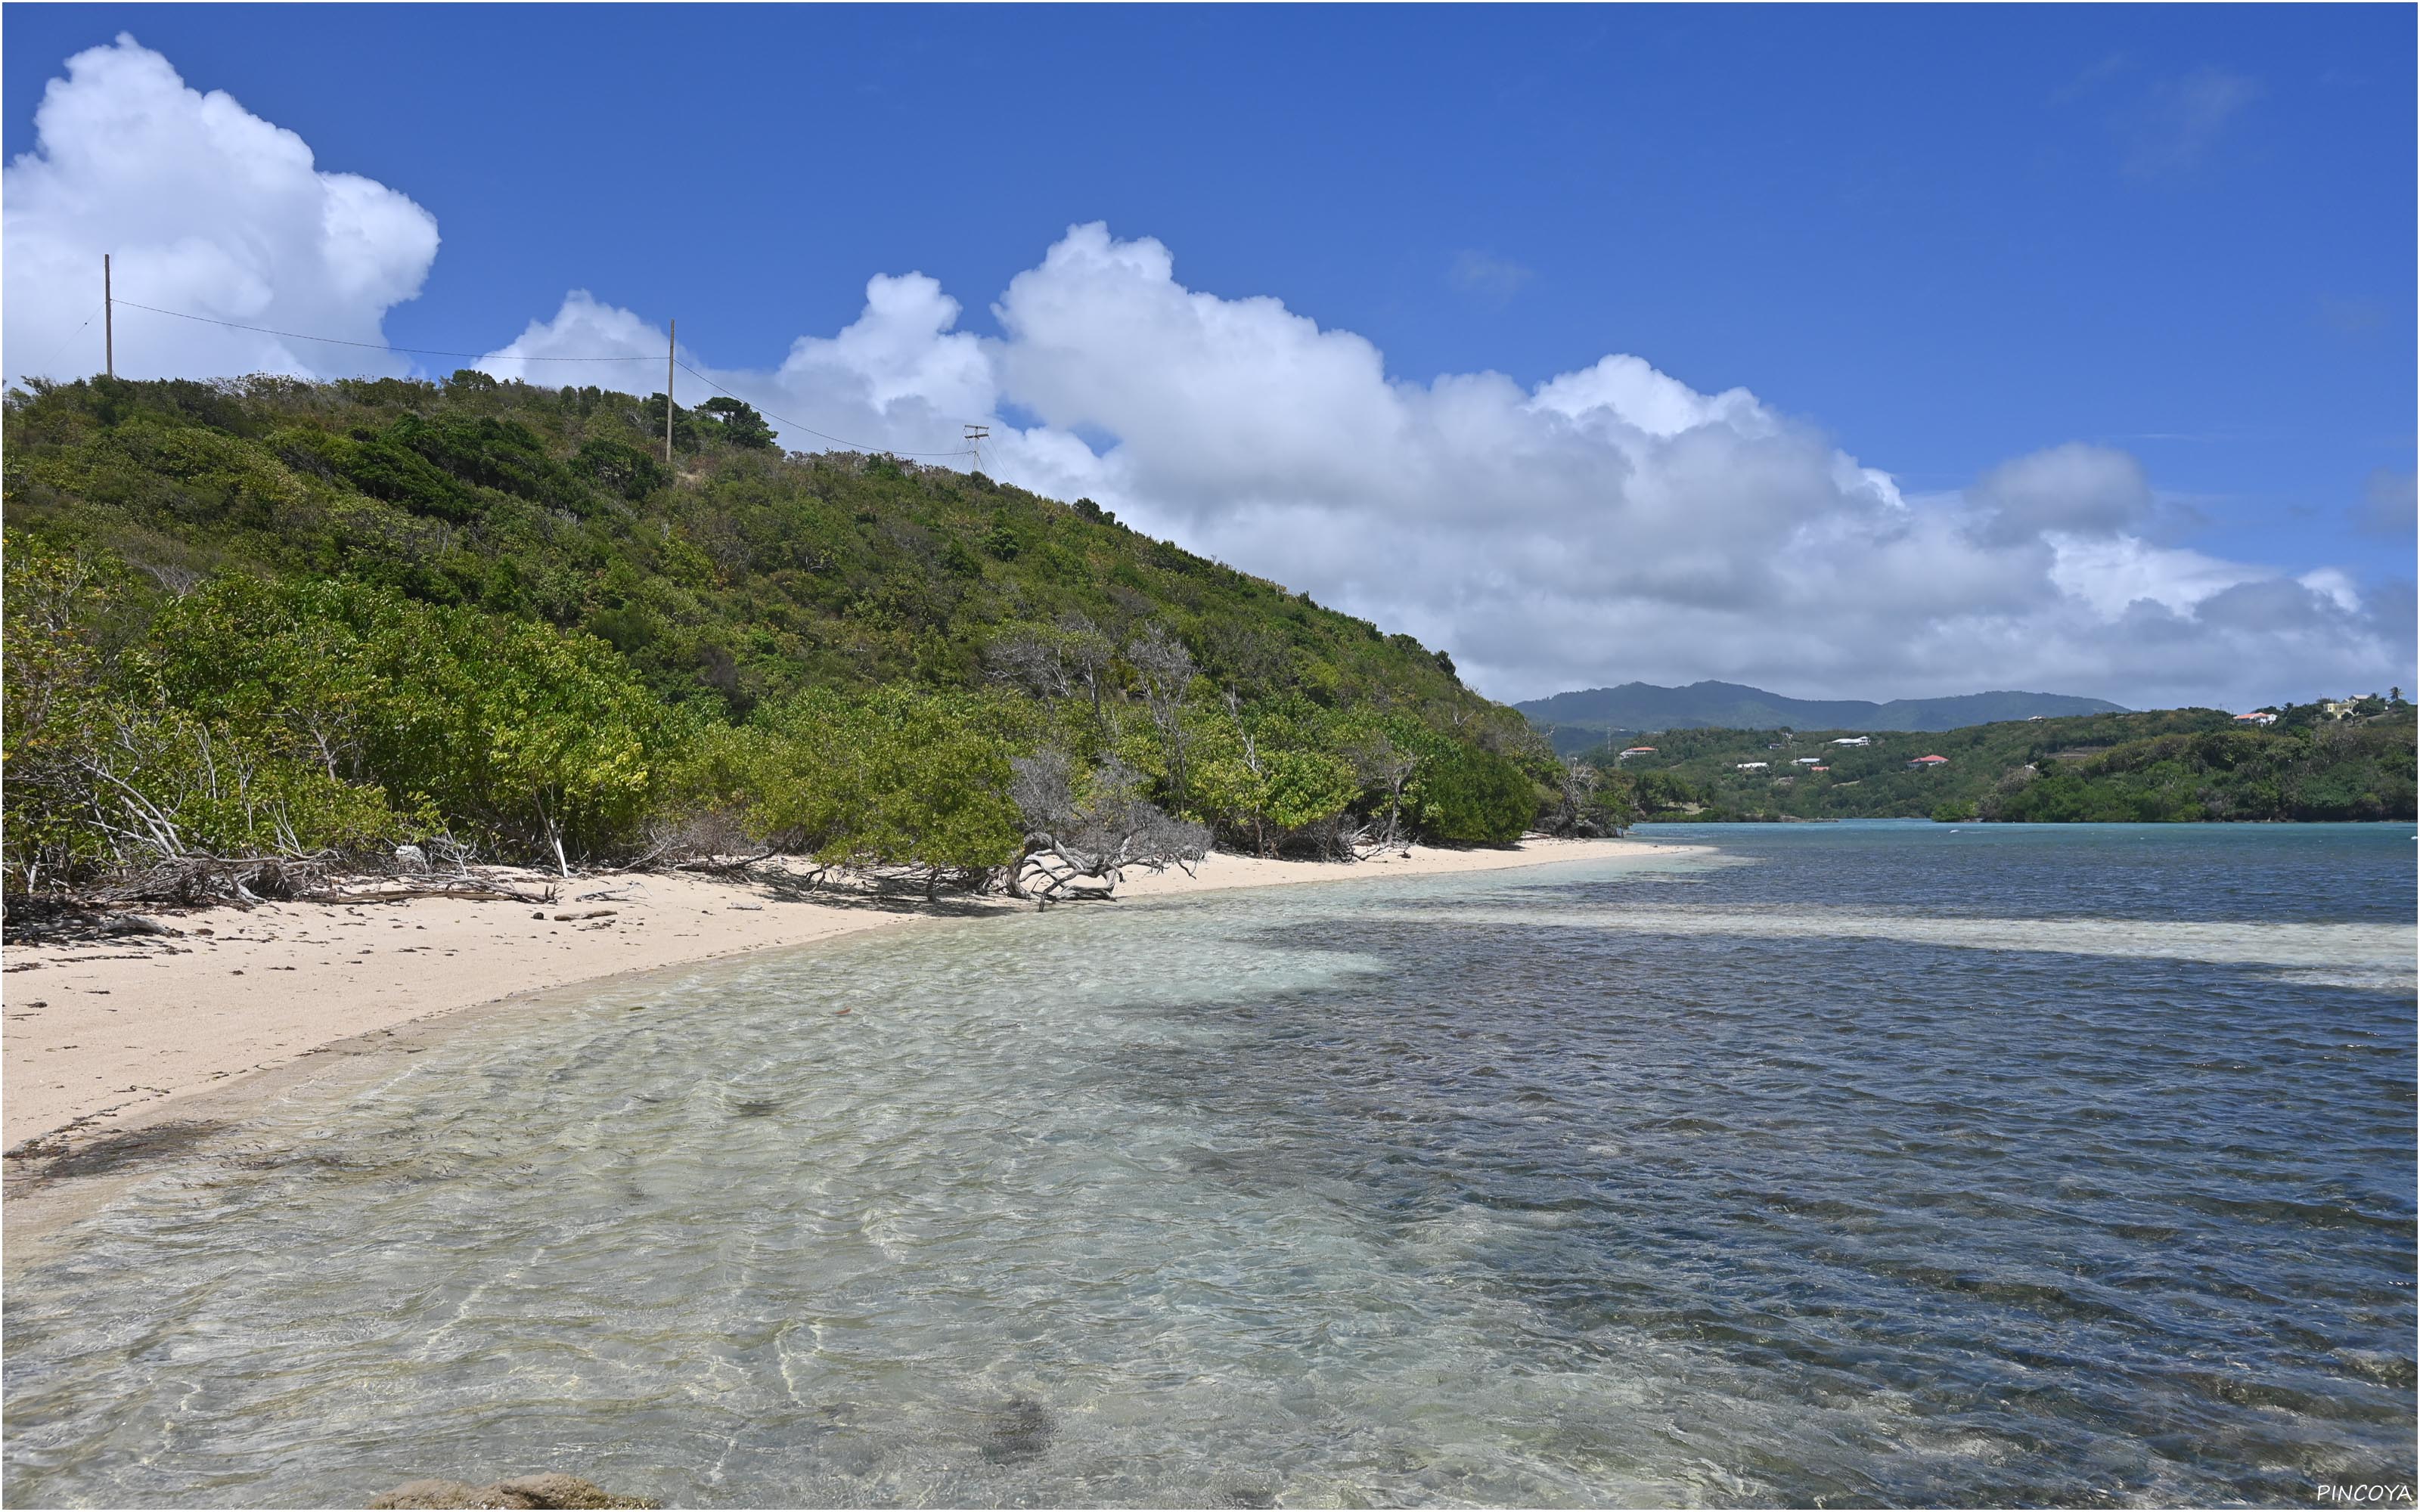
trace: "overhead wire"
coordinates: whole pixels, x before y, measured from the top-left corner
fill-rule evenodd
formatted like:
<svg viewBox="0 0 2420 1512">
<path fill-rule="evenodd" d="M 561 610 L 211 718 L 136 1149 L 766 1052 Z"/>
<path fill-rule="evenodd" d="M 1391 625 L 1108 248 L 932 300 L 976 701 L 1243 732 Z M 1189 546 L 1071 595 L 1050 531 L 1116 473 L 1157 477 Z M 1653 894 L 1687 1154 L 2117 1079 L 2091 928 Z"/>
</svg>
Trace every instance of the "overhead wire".
<svg viewBox="0 0 2420 1512">
<path fill-rule="evenodd" d="M 118 298 L 115 302 L 122 306 L 222 327 L 280 337 L 400 353 L 485 360 L 502 355 L 504 360 L 526 362 L 629 362 L 653 361 L 651 354 L 547 357 L 409 347 L 273 330 L 159 308 Z"/>
<path fill-rule="evenodd" d="M 57 343 L 56 347 L 64 347 L 70 342 L 101 316 L 107 301 L 96 302 L 91 312 L 83 321 Z M 42 363 L 14 370 L 28 376 L 45 375 L 50 364 L 47 357 Z"/>
<path fill-rule="evenodd" d="M 287 339 L 303 340 L 411 355 L 524 362 L 653 362 L 652 354 L 603 356 L 541 356 L 410 347 L 274 330 L 169 310 L 118 298 L 116 304 L 183 319 Z M 933 452 L 901 452 L 855 442 L 830 435 L 757 406 L 759 412 L 787 427 L 850 450 L 910 457 L 981 457 L 972 448 Z M 743 397 L 721 387 L 705 374 L 675 357 L 675 364 L 721 395 L 747 403 Z"/>
<path fill-rule="evenodd" d="M 760 413 L 787 426 L 850 450 L 910 457 L 938 457 L 976 455 L 970 449 L 939 452 L 902 452 L 854 442 L 821 432 L 759 406 L 753 406 Z M 748 403 L 742 396 L 722 388 L 703 373 L 675 358 L 675 365 L 723 396 Z"/>
</svg>

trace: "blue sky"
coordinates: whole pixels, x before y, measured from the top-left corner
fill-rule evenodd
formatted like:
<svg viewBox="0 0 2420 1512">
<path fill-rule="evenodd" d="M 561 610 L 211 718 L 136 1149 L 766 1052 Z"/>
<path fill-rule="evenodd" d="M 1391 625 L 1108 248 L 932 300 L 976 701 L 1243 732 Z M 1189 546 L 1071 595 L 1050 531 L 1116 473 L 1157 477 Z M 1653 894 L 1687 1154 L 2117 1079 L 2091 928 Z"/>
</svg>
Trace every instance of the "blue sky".
<svg viewBox="0 0 2420 1512">
<path fill-rule="evenodd" d="M 2407 7 L 1179 8 L 14 6 L 6 11 L 6 150 L 35 147 L 34 107 L 69 55 L 129 31 L 185 78 L 301 136 L 324 170 L 363 175 L 423 206 L 443 239 L 420 292 L 384 314 L 397 345 L 494 349 L 580 288 L 656 326 L 676 315 L 684 346 L 729 371 L 774 369 L 799 335 L 836 333 L 861 316 L 870 274 L 924 272 L 964 306 L 957 329 L 999 336 L 991 304 L 1077 223 L 1165 244 L 1182 287 L 1237 301 L 1261 297 L 1375 346 L 1393 379 L 1498 371 L 1527 388 L 1629 352 L 1703 396 L 1738 387 L 1917 496 L 1967 488 L 2009 459 L 2080 442 L 2135 458 L 2160 503 L 2136 522 L 2145 540 L 2293 574 L 2327 567 L 2366 585 L 2412 577 L 2412 535 L 2359 529 L 2370 495 L 2413 467 L 2414 12 Z M 998 413 L 1021 424 L 1034 413 L 1003 389 Z M 1103 447 L 1117 440 L 1087 419 L 1066 427 Z"/>
</svg>

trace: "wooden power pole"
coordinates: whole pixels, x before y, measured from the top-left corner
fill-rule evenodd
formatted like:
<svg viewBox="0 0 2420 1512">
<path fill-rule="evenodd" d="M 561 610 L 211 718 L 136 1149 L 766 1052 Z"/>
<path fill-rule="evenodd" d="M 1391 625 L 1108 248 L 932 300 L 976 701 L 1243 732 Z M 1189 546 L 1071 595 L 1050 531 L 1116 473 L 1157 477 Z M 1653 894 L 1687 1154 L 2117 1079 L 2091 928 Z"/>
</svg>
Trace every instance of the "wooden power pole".
<svg viewBox="0 0 2420 1512">
<path fill-rule="evenodd" d="M 668 471 L 674 468 L 674 393 L 676 344 L 676 319 L 668 321 L 666 448 L 666 459 Z"/>
<path fill-rule="evenodd" d="M 104 317 L 105 370 L 107 376 L 114 380 L 114 301 L 112 292 L 110 255 L 104 253 Z"/>
</svg>

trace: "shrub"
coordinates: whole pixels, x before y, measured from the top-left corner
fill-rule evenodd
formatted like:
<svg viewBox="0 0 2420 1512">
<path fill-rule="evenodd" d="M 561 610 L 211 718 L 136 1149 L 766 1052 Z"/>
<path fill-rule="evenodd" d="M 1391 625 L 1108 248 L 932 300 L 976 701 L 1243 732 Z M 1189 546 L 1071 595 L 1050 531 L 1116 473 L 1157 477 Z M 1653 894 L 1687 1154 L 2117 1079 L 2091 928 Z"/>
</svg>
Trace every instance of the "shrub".
<svg viewBox="0 0 2420 1512">
<path fill-rule="evenodd" d="M 1008 792 L 1014 733 L 1021 721 L 999 696 L 928 694 L 893 687 L 853 697 L 820 690 L 760 708 L 754 722 L 762 741 L 741 756 L 752 792 L 752 828 L 832 864 L 895 863 L 941 872 L 974 872 L 1007 866 L 1016 856 L 1024 829 Z"/>
<path fill-rule="evenodd" d="M 1451 843 L 1502 845 L 1516 841 L 1536 811 L 1535 786 L 1516 764 L 1502 755 L 1464 745 L 1453 745 L 1423 761 L 1407 786 L 1406 798 L 1416 824 L 1433 839 Z"/>
</svg>

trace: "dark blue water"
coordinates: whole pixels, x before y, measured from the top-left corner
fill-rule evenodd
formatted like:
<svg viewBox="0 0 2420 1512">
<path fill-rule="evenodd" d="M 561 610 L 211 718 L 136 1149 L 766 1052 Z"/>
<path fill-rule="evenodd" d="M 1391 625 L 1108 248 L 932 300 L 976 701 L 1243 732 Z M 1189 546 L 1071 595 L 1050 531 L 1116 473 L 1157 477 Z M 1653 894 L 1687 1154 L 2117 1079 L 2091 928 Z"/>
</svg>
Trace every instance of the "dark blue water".
<svg viewBox="0 0 2420 1512">
<path fill-rule="evenodd" d="M 421 1475 L 567 1468 L 676 1504 L 2316 1504 L 2326 1485 L 2411 1483 L 2414 1474 L 2414 858 L 2410 826 L 2005 827 L 1871 825 L 1655 829 L 1720 847 L 1713 860 L 1281 889 L 1016 918 L 626 983 L 469 1029 L 404 1066 L 263 1117 L 238 1140 L 132 1190 L 8 1288 L 7 1489 L 11 1503 L 324 1503 Z"/>
<path fill-rule="evenodd" d="M 1654 839 L 1709 841 L 1747 866 L 1532 889 L 1506 920 L 1481 925 L 1449 899 L 1402 907 L 1400 923 L 1302 931 L 1290 944 L 1372 953 L 1402 964 L 1389 992 L 1271 1006 L 1298 1019 L 1239 1066 L 1150 1072 L 1215 1104 L 1219 1086 L 1285 1087 L 1321 1131 L 1295 1153 L 1304 1169 L 1351 1180 L 1407 1217 L 1463 1206 L 1566 1217 L 1552 1232 L 1524 1231 L 1494 1255 L 1498 1278 L 1557 1319 L 1557 1348 L 1585 1355 L 1600 1324 L 1642 1333 L 1692 1356 L 1695 1389 L 1772 1411 L 1725 1404 L 1716 1436 L 1761 1499 L 1906 1503 L 2309 1500 L 2319 1480 L 2412 1480 L 2415 1073 L 2409 927 L 2415 902 L 2409 826 L 1950 827 L 1928 825 L 1655 827 Z M 2255 955 L 2280 926 L 2376 923 L 2394 965 L 2354 991 L 2298 979 L 2359 978 L 2378 955 L 2329 952 L 2349 970 L 2163 958 L 2159 923 L 2236 924 Z M 1996 919 L 2141 921 L 2129 954 L 1993 949 Z M 1843 920 L 1835 938 L 1770 932 L 1813 912 L 1968 921 L 1958 946 L 1874 938 Z M 1707 933 L 1605 928 L 1604 911 L 1697 913 Z M 1919 1404 L 1927 1453 L 1908 1454 L 1904 1411 L 1870 1412 L 1878 1398 Z"/>
</svg>

